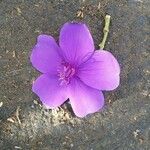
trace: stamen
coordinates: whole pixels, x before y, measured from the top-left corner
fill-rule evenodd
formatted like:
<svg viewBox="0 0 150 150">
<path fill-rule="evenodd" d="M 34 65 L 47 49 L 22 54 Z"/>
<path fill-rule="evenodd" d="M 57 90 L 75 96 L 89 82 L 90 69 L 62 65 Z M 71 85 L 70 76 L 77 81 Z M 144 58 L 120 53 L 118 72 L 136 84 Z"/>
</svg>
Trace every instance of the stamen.
<svg viewBox="0 0 150 150">
<path fill-rule="evenodd" d="M 72 77 L 74 76 L 75 72 L 75 68 L 69 64 L 65 62 L 62 62 L 61 65 L 62 65 L 58 70 L 57 69 L 60 83 L 60 85 L 64 85 L 65 83 L 65 85 L 69 84 Z"/>
</svg>

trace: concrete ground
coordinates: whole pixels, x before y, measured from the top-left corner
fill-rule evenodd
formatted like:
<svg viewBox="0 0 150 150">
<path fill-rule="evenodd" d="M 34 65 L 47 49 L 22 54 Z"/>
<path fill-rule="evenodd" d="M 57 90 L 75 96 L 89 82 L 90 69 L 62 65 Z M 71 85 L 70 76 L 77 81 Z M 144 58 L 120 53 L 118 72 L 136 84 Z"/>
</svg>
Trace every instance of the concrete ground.
<svg viewBox="0 0 150 150">
<path fill-rule="evenodd" d="M 150 150 L 150 64 L 149 42 L 150 8 L 150 0 L 0 0 L 0 150 L 13 150 L 17 149 L 28 150 Z M 76 20 L 85 22 L 89 27 L 93 35 L 96 49 L 103 36 L 102 31 L 104 24 L 104 16 L 109 13 L 112 17 L 109 36 L 105 48 L 110 51 L 117 57 L 121 67 L 121 85 L 114 91 L 105 93 L 106 104 L 102 111 L 88 116 L 83 119 L 76 118 L 73 113 L 68 103 L 56 110 L 47 110 L 42 107 L 38 97 L 33 94 L 31 90 L 32 81 L 40 74 L 30 65 L 29 58 L 32 47 L 36 43 L 36 38 L 39 34 L 44 33 L 52 35 L 58 40 L 60 26 L 68 21 Z"/>
</svg>

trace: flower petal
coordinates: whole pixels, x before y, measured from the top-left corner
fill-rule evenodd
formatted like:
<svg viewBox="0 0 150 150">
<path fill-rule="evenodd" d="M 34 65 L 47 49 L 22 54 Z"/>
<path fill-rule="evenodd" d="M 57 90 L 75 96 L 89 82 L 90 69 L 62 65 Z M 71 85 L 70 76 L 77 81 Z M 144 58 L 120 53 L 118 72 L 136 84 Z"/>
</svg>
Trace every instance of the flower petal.
<svg viewBox="0 0 150 150">
<path fill-rule="evenodd" d="M 66 23 L 62 28 L 60 33 L 60 37 L 59 42 L 61 48 L 63 52 L 63 54 L 66 59 L 67 60 L 73 64 L 77 63 L 80 64 L 81 60 L 86 58 L 84 57 L 89 57 L 94 51 L 94 44 L 93 39 L 90 33 L 90 32 L 85 24 L 79 23 Z"/>
<path fill-rule="evenodd" d="M 103 50 L 98 50 L 100 51 L 96 51 L 92 57 L 86 62 L 80 65 L 78 72 L 78 76 L 83 82 L 87 84 L 87 85 L 100 90 L 112 90 L 118 87 L 120 80 L 119 73 L 120 75 L 120 68 L 118 63 L 116 59 L 110 52 Z"/>
<path fill-rule="evenodd" d="M 43 75 L 40 76 L 34 83 L 32 88 L 33 92 L 37 94 L 40 98 L 40 99 L 45 106 L 49 109 L 50 108 L 54 108 L 59 106 L 63 103 L 68 99 L 67 95 L 67 91 L 65 86 L 60 86 L 59 81 L 57 77 L 58 76 L 55 76 L 43 74 Z"/>
<path fill-rule="evenodd" d="M 86 85 L 81 81 L 78 79 L 73 79 L 70 84 L 70 88 L 69 97 L 71 105 L 75 114 L 79 117 L 83 117 L 87 115 L 88 114 L 96 112 L 103 107 L 104 103 L 104 97 L 101 91 L 98 90 L 90 87 Z"/>
<path fill-rule="evenodd" d="M 53 37 L 46 35 L 40 35 L 39 37 L 38 35 L 37 43 L 33 49 L 32 52 L 30 59 L 32 63 L 33 66 L 38 70 L 43 73 L 55 73 L 57 69 L 57 67 L 59 64 L 61 60 L 59 54 L 58 55 L 59 48 L 54 39 L 53 38 Z"/>
</svg>

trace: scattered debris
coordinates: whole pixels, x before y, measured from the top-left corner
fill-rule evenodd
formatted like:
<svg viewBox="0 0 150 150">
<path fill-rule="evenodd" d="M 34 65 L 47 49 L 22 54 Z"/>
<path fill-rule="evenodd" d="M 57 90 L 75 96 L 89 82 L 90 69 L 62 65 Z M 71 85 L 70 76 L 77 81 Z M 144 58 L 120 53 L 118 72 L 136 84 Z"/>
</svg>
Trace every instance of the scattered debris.
<svg viewBox="0 0 150 150">
<path fill-rule="evenodd" d="M 22 15 L 20 14 L 22 13 L 20 8 L 18 7 L 16 8 L 18 15 Z"/>
<path fill-rule="evenodd" d="M 77 17 L 79 18 L 83 18 L 84 17 L 83 10 L 78 10 L 77 13 Z"/>
<path fill-rule="evenodd" d="M 16 56 L 16 52 L 14 50 L 13 53 L 12 57 L 15 58 Z"/>
<path fill-rule="evenodd" d="M 133 119 L 136 121 L 137 119 L 136 115 Z"/>
<path fill-rule="evenodd" d="M 14 118 L 7 118 L 7 122 L 8 121 L 12 123 L 16 122 L 15 121 Z"/>
<path fill-rule="evenodd" d="M 33 100 L 33 103 L 36 105 L 38 105 L 38 102 L 35 100 Z"/>
<path fill-rule="evenodd" d="M 144 70 L 144 72 L 147 76 L 148 75 L 150 74 L 150 70 Z"/>
<path fill-rule="evenodd" d="M 20 126 L 21 124 L 21 122 L 19 116 L 20 107 L 17 107 L 16 113 L 16 117 L 19 124 Z"/>
<path fill-rule="evenodd" d="M 149 94 L 149 92 L 145 90 L 143 90 L 142 93 L 143 96 L 148 96 Z"/>
<path fill-rule="evenodd" d="M 98 5 L 98 10 L 100 10 L 101 6 L 100 1 Z"/>
<path fill-rule="evenodd" d="M 35 4 L 34 6 L 39 7 L 39 4 Z"/>
<path fill-rule="evenodd" d="M 68 143 L 66 142 L 61 143 L 64 145 L 65 145 Z"/>
<path fill-rule="evenodd" d="M 143 3 L 143 1 L 141 0 L 135 0 L 133 1 Z"/>
<path fill-rule="evenodd" d="M 3 102 L 0 102 L 0 107 L 4 106 L 3 105 Z"/>
<path fill-rule="evenodd" d="M 72 147 L 75 145 L 71 144 L 69 145 Z"/>
<path fill-rule="evenodd" d="M 35 80 L 35 78 L 32 78 L 31 80 L 31 84 L 34 84 Z"/>
<path fill-rule="evenodd" d="M 31 108 L 35 108 L 34 105 L 31 105 Z"/>
<path fill-rule="evenodd" d="M 59 124 L 63 124 L 67 122 L 72 123 L 74 122 L 71 122 L 71 115 L 68 111 L 68 110 L 64 108 L 58 107 L 59 108 L 52 109 L 52 114 L 53 118 L 52 116 L 52 121 L 54 125 L 55 126 Z"/>
<path fill-rule="evenodd" d="M 59 108 L 58 107 L 54 109 L 52 109 L 52 115 L 56 117 L 58 116 Z"/>
<path fill-rule="evenodd" d="M 37 29 L 33 32 L 37 33 L 41 33 L 42 32 L 38 29 Z"/>
<path fill-rule="evenodd" d="M 139 138 L 140 145 L 141 144 L 143 144 L 144 139 L 143 138 Z"/>
<path fill-rule="evenodd" d="M 16 149 L 23 149 L 21 147 L 17 146 L 13 147 Z"/>
<path fill-rule="evenodd" d="M 134 137 L 137 138 L 138 134 L 139 136 L 140 130 L 139 129 L 135 129 L 137 130 L 133 132 Z"/>
<path fill-rule="evenodd" d="M 112 102 L 111 98 L 110 100 L 109 98 L 108 103 L 111 104 Z"/>
<path fill-rule="evenodd" d="M 40 107 L 43 107 L 41 106 L 43 105 L 39 104 Z"/>
</svg>

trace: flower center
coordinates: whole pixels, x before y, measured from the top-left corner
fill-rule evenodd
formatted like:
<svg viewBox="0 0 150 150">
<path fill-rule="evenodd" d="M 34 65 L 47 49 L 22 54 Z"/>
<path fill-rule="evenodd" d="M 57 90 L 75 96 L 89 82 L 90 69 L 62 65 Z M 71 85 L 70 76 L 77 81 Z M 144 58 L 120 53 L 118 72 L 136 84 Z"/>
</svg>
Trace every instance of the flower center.
<svg viewBox="0 0 150 150">
<path fill-rule="evenodd" d="M 65 62 L 62 62 L 61 65 L 60 69 L 58 69 L 58 74 L 60 82 L 61 80 L 60 85 L 64 85 L 65 84 L 66 85 L 70 83 L 70 79 L 75 75 L 75 68 L 69 64 Z"/>
</svg>

